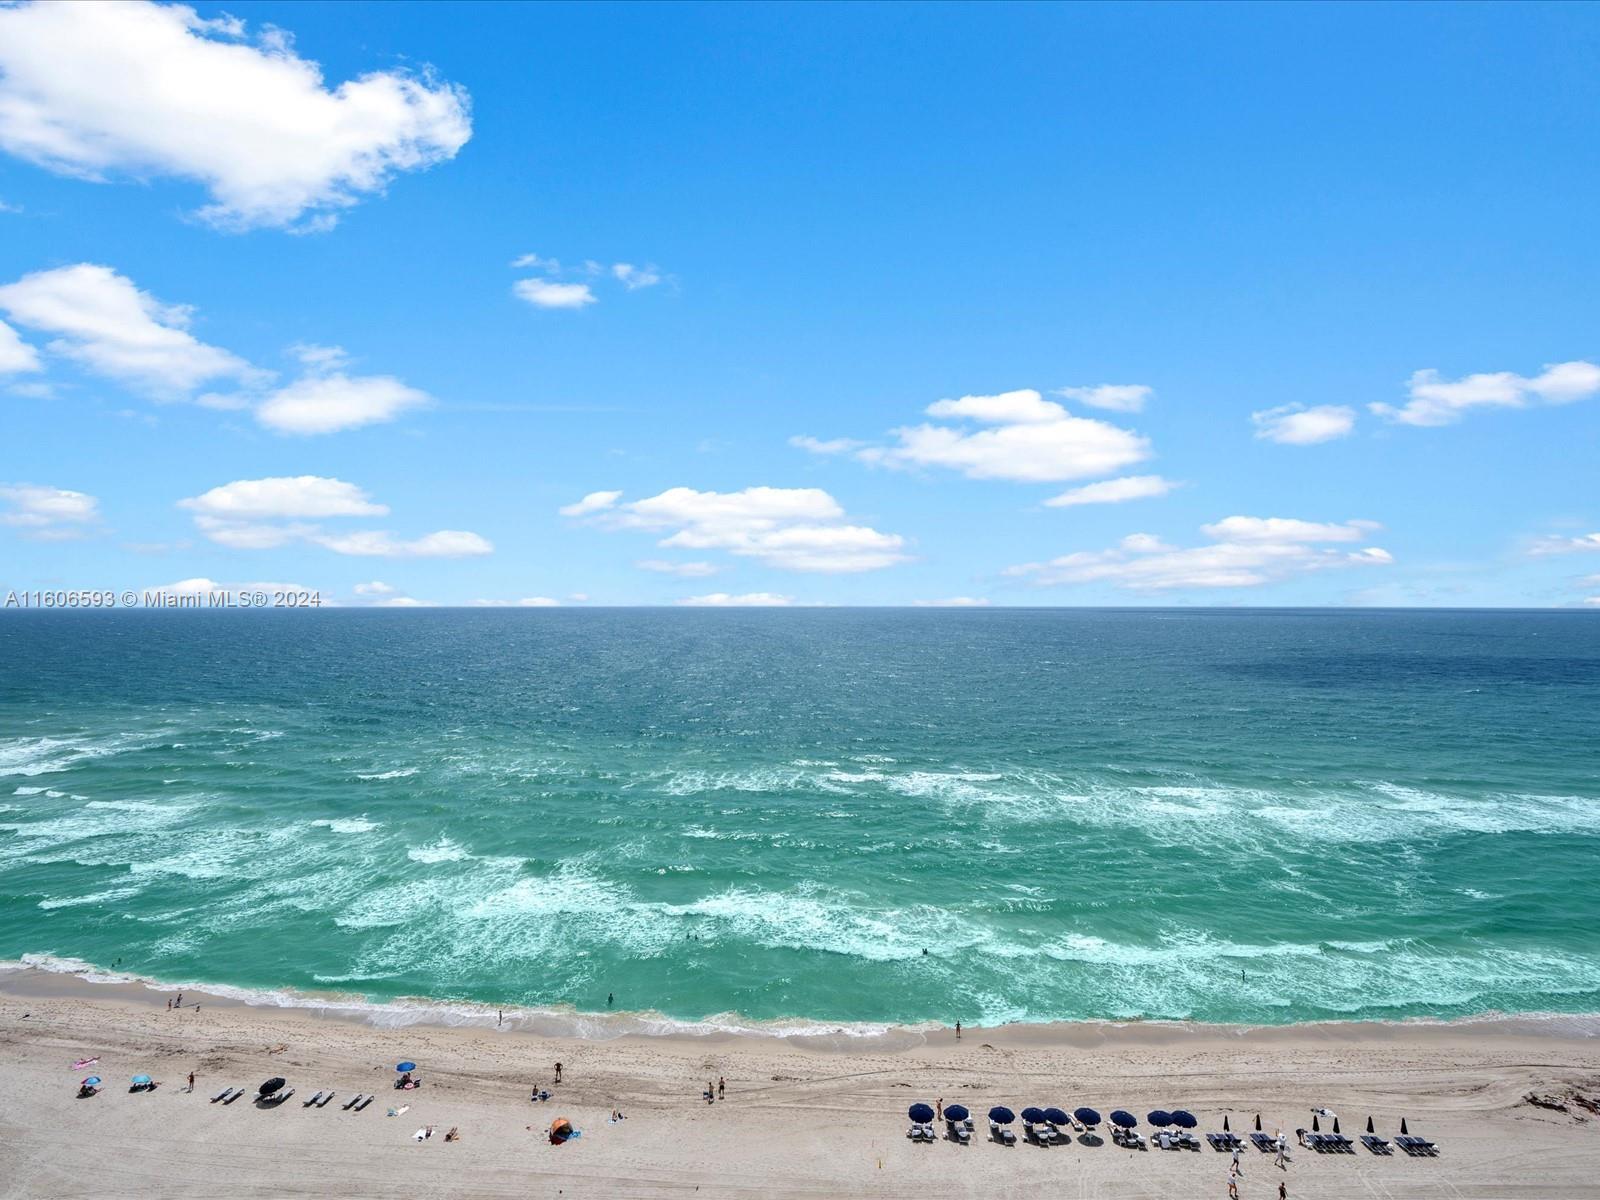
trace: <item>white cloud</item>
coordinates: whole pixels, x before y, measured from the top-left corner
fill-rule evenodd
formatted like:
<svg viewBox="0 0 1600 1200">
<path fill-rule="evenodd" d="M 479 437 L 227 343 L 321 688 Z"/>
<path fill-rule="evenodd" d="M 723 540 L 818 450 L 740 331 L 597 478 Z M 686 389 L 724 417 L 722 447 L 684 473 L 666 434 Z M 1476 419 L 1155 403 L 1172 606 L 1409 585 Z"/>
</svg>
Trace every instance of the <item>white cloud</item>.
<svg viewBox="0 0 1600 1200">
<path fill-rule="evenodd" d="M 623 284 L 628 291 L 632 291 L 657 285 L 661 282 L 663 277 L 655 266 L 637 267 L 633 264 L 620 262 L 612 265 L 610 269 L 614 278 Z"/>
<path fill-rule="evenodd" d="M 1360 541 L 1378 528 L 1373 522 L 1358 521 L 1330 524 L 1291 519 L 1235 516 L 1201 527 L 1211 544 L 1187 548 L 1170 546 L 1151 534 L 1132 534 L 1108 550 L 1072 553 L 1043 563 L 1031 563 L 1009 568 L 1006 573 L 1042 585 L 1105 583 L 1135 591 L 1204 588 L 1254 587 L 1321 569 L 1393 563 L 1392 555 L 1379 547 L 1339 550 L 1321 544 Z"/>
<path fill-rule="evenodd" d="M 588 284 L 555 282 L 550 280 L 532 278 L 516 281 L 512 286 L 515 295 L 536 307 L 547 309 L 579 309 L 596 302 L 596 297 Z"/>
<path fill-rule="evenodd" d="M 847 453 L 861 448 L 865 443 L 849 438 L 821 439 L 806 435 L 796 435 L 788 439 L 789 445 L 820 455 L 833 455 Z"/>
<path fill-rule="evenodd" d="M 582 517 L 613 507 L 622 494 L 621 490 L 615 491 L 598 491 L 587 494 L 578 502 L 562 507 L 559 511 L 561 515 L 569 517 Z"/>
<path fill-rule="evenodd" d="M 1051 507 L 1065 507 L 1091 504 L 1114 503 L 1165 496 L 1181 485 L 1157 475 L 1122 477 L 1081 486 L 1044 501 L 1045 505 Z"/>
<path fill-rule="evenodd" d="M 330 374 L 307 376 L 267 395 L 255 410 L 259 423 L 283 433 L 310 435 L 329 433 L 393 420 L 403 413 L 430 404 L 431 397 L 391 376 L 350 377 L 339 371 Z"/>
<path fill-rule="evenodd" d="M 712 563 L 700 561 L 677 562 L 665 560 L 652 559 L 639 561 L 634 564 L 638 569 L 686 578 L 706 577 L 718 573 L 719 568 Z"/>
<path fill-rule="evenodd" d="M 188 330 L 192 309 L 164 304 L 107 266 L 84 263 L 33 273 L 0 288 L 0 306 L 18 323 L 56 336 L 47 348 L 91 370 L 160 396 L 180 396 L 211 380 L 225 378 L 247 383 L 259 382 L 263 374 L 232 353 L 199 341 Z M 0 8 L 0 22 L 7 11 Z"/>
<path fill-rule="evenodd" d="M 1100 420 L 1071 416 L 1058 404 L 1043 399 L 1036 390 L 1020 390 L 992 396 L 971 396 L 935 402 L 926 411 L 931 416 L 967 420 L 996 427 L 976 430 L 955 426 L 926 424 L 893 430 L 898 443 L 887 447 L 868 447 L 856 452 L 861 461 L 895 467 L 948 467 L 976 479 L 1000 479 L 1027 482 L 1053 482 L 1111 473 L 1150 456 L 1149 442 L 1142 436 Z"/>
<path fill-rule="evenodd" d="M 1575 536 L 1549 535 L 1535 539 L 1529 548 L 1529 553 L 1535 556 L 1546 556 L 1577 552 L 1600 551 L 1600 532 Z"/>
<path fill-rule="evenodd" d="M 1582 599 L 1581 603 L 1586 606 L 1600 607 L 1600 594 Z"/>
<path fill-rule="evenodd" d="M 561 606 L 561 601 L 555 598 L 540 596 L 535 596 L 514 600 L 503 600 L 481 599 L 473 601 L 473 606 L 480 607 L 523 607 L 544 608 Z"/>
<path fill-rule="evenodd" d="M 356 595 L 367 596 L 387 596 L 396 594 L 399 590 L 392 585 L 382 581 L 375 580 L 370 582 L 355 585 L 353 589 Z"/>
<path fill-rule="evenodd" d="M 376 70 L 328 89 L 316 64 L 295 54 L 289 34 L 269 27 L 251 44 L 239 20 L 204 21 L 190 7 L 125 1 L 90 4 L 28 4 L 0 9 L 0 148 L 54 171 L 96 181 L 114 173 L 138 177 L 169 176 L 201 183 L 212 197 L 199 215 L 217 226 L 236 230 L 264 226 L 322 229 L 332 226 L 338 212 L 383 189 L 392 176 L 447 160 L 469 139 L 471 130 L 465 91 L 424 74 Z"/>
<path fill-rule="evenodd" d="M 1292 404 L 1252 413 L 1251 418 L 1257 429 L 1256 438 L 1291 445 L 1311 445 L 1348 436 L 1354 429 L 1356 413 L 1352 407 L 1327 405 L 1313 407 Z"/>
<path fill-rule="evenodd" d="M 964 596 L 958 596 L 942 599 L 912 601 L 914 607 L 956 608 L 987 607 L 991 604 L 990 599 Z"/>
<path fill-rule="evenodd" d="M 403 558 L 449 558 L 487 555 L 493 552 L 493 544 L 478 534 L 466 531 L 442 530 L 409 540 L 396 537 L 388 531 L 361 530 L 342 534 L 314 534 L 309 540 L 337 553 L 356 556 Z"/>
<path fill-rule="evenodd" d="M 380 516 L 389 514 L 388 507 L 372 501 L 364 488 L 338 479 L 306 475 L 235 481 L 179 502 L 179 507 L 218 518 L 236 520 L 287 518 L 321 518 L 337 516 Z"/>
<path fill-rule="evenodd" d="M 41 364 L 36 350 L 22 339 L 11 326 L 0 321 L 0 375 L 15 374 L 41 370 Z"/>
<path fill-rule="evenodd" d="M 85 526 L 97 523 L 100 518 L 97 498 L 86 493 L 31 483 L 0 484 L 0 502 L 8 506 L 0 514 L 0 524 L 24 530 L 23 536 L 33 540 L 49 541 L 66 540 L 82 536 Z"/>
<path fill-rule="evenodd" d="M 846 513 L 833 497 L 821 489 L 754 487 L 731 493 L 703 492 L 679 486 L 647 499 L 619 505 L 611 498 L 597 509 L 585 507 L 591 499 L 611 493 L 595 493 L 570 509 L 594 513 L 607 528 L 662 531 L 675 530 L 657 544 L 665 548 L 697 550 L 719 549 L 785 570 L 842 573 L 880 569 L 906 560 L 903 537 L 844 522 Z"/>
<path fill-rule="evenodd" d="M 401 595 L 389 597 L 375 603 L 377 607 L 400 608 L 431 607 L 431 602 L 408 596 Z"/>
<path fill-rule="evenodd" d="M 1147 400 L 1153 396 L 1153 389 L 1144 385 L 1100 385 L 1092 387 L 1068 387 L 1055 390 L 1053 394 L 1077 401 L 1094 408 L 1119 412 L 1140 412 Z"/>
<path fill-rule="evenodd" d="M 1471 407 L 1524 408 L 1536 403 L 1566 404 L 1600 393 L 1600 366 L 1582 360 L 1546 365 L 1540 375 L 1530 378 L 1507 372 L 1473 374 L 1454 381 L 1443 379 L 1435 369 L 1415 371 L 1408 384 L 1408 402 L 1398 408 L 1380 403 L 1369 405 L 1370 410 L 1393 421 L 1416 426 L 1440 426 L 1454 423 Z"/>
<path fill-rule="evenodd" d="M 765 592 L 754 592 L 742 594 L 716 593 L 684 598 L 676 602 L 679 606 L 708 607 L 785 607 L 794 604 L 793 598 L 789 596 Z"/>
</svg>

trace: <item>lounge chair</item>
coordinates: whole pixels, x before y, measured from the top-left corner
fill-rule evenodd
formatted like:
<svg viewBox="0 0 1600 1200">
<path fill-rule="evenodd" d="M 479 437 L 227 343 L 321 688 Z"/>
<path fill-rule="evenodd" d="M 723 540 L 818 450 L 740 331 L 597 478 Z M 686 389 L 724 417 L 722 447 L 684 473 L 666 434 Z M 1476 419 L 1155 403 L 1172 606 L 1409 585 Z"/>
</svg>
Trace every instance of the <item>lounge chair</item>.
<svg viewBox="0 0 1600 1200">
<path fill-rule="evenodd" d="M 1275 1154 L 1277 1149 L 1277 1142 L 1275 1138 L 1261 1131 L 1257 1131 L 1250 1134 L 1250 1141 L 1261 1153 Z"/>
<path fill-rule="evenodd" d="M 992 1120 L 989 1123 L 991 1139 L 1001 1145 L 1010 1146 L 1016 1145 L 1017 1137 L 1015 1131 Z"/>
<path fill-rule="evenodd" d="M 341 1106 L 342 1110 L 349 1111 L 363 1099 L 363 1094 L 358 1093 Z"/>
<path fill-rule="evenodd" d="M 319 1090 L 307 1100 L 303 1102 L 303 1107 L 308 1108 L 319 1103 L 324 1098 L 324 1092 Z"/>
<path fill-rule="evenodd" d="M 231 1087 L 224 1089 L 212 1097 L 210 1102 L 214 1104 L 220 1101 L 232 1091 Z"/>
<path fill-rule="evenodd" d="M 374 1097 L 372 1094 L 369 1094 L 357 1104 L 354 1109 L 355 1112 L 363 1111 L 373 1101 Z"/>
<path fill-rule="evenodd" d="M 1144 1137 L 1131 1129 L 1127 1129 L 1117 1126 L 1113 1126 L 1111 1135 L 1113 1143 L 1129 1149 L 1145 1150 L 1148 1148 Z"/>
<path fill-rule="evenodd" d="M 1040 1146 L 1049 1146 L 1053 1140 L 1053 1128 L 1043 1123 L 1036 1124 L 1024 1121 L 1024 1137 Z"/>
<path fill-rule="evenodd" d="M 296 1089 L 290 1087 L 281 1093 L 268 1099 L 279 1105 L 283 1104 L 294 1095 Z"/>
<path fill-rule="evenodd" d="M 947 1132 L 949 1140 L 962 1144 L 967 1144 L 971 1138 L 971 1132 L 963 1122 L 953 1119 L 947 1119 Z"/>
<path fill-rule="evenodd" d="M 1409 1156 L 1437 1156 L 1438 1150 L 1436 1144 L 1417 1136 L 1398 1136 L 1395 1141 Z"/>
<path fill-rule="evenodd" d="M 1361 1143 L 1368 1148 L 1370 1152 L 1376 1155 L 1387 1156 L 1392 1155 L 1391 1142 L 1371 1134 L 1361 1136 Z"/>
<path fill-rule="evenodd" d="M 317 1107 L 325 1107 L 335 1095 L 334 1091 L 328 1090 L 320 1101 Z"/>
<path fill-rule="evenodd" d="M 230 1095 L 226 1096 L 222 1102 L 224 1106 L 230 1105 L 242 1097 L 245 1093 L 242 1088 L 235 1088 Z"/>
</svg>

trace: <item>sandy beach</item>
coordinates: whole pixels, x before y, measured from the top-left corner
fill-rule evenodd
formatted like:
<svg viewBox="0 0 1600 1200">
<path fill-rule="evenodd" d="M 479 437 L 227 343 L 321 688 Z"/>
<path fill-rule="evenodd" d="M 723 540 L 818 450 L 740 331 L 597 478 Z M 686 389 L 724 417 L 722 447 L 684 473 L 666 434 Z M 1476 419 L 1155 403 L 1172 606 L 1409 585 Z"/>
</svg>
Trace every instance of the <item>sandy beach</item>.
<svg viewBox="0 0 1600 1200">
<path fill-rule="evenodd" d="M 979 1136 L 971 1146 L 908 1142 L 905 1109 L 916 1100 L 966 1104 L 979 1117 L 993 1104 L 1148 1109 L 1187 1106 L 1207 1129 L 1250 1130 L 1258 1110 L 1268 1131 L 1309 1125 L 1313 1106 L 1335 1110 L 1347 1133 L 1360 1133 L 1369 1114 L 1392 1137 L 1401 1118 L 1442 1147 L 1437 1159 L 1295 1152 L 1286 1170 L 1247 1149 L 1240 1197 L 1275 1197 L 1281 1179 L 1295 1200 L 1371 1197 L 1581 1200 L 1600 1196 L 1600 1120 L 1570 1099 L 1600 1095 L 1600 1038 L 1591 1019 L 1265 1028 L 1089 1024 L 920 1033 L 856 1046 L 735 1036 L 562 1039 L 491 1029 L 420 1026 L 390 1029 L 306 1010 L 254 1007 L 191 990 L 181 1011 L 167 1011 L 168 992 L 27 970 L 0 974 L 0 1192 L 9 1197 L 199 1195 L 259 1196 L 880 1197 L 1121 1197 L 1172 1200 L 1227 1195 L 1228 1156 L 1210 1150 L 1136 1152 L 1080 1139 L 1069 1146 L 1003 1148 Z M 74 1062 L 92 1056 L 107 1084 L 99 1096 L 76 1100 Z M 264 1109 L 251 1103 L 258 1083 L 279 1074 L 297 1091 L 285 1105 Z M 411 1094 L 393 1091 L 394 1062 L 414 1058 L 425 1085 Z M 582 1136 L 552 1147 L 543 1132 L 557 1115 L 569 1117 Z M 709 1105 L 700 1098 L 706 1081 L 727 1078 L 727 1100 Z M 128 1094 L 128 1078 L 145 1072 L 161 1083 L 153 1094 Z M 228 1108 L 209 1099 L 230 1084 L 250 1093 Z M 359 1091 L 378 1095 L 363 1113 L 338 1108 Z M 316 1091 L 333 1088 L 337 1098 L 325 1108 L 302 1107 Z M 1527 1103 L 1530 1092 L 1566 1103 L 1566 1113 Z M 529 1102 L 534 1083 L 554 1091 L 550 1102 Z M 412 1134 L 431 1124 L 436 1134 L 419 1145 Z"/>
</svg>

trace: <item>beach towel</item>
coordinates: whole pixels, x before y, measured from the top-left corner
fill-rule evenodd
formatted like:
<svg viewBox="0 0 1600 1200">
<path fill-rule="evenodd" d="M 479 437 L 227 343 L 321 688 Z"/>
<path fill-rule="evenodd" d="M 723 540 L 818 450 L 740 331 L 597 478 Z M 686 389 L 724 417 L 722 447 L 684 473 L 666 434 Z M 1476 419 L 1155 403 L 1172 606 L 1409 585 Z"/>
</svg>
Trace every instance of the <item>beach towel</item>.
<svg viewBox="0 0 1600 1200">
<path fill-rule="evenodd" d="M 100 1060 L 99 1057 L 92 1057 L 78 1060 L 72 1064 L 72 1070 L 77 1071 L 98 1064 Z"/>
</svg>

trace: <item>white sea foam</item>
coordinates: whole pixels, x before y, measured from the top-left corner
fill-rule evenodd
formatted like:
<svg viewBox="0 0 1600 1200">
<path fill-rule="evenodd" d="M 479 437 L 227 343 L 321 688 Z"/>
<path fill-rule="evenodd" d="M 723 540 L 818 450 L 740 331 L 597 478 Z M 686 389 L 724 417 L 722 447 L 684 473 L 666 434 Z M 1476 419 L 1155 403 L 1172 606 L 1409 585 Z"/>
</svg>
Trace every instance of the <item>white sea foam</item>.
<svg viewBox="0 0 1600 1200">
<path fill-rule="evenodd" d="M 137 895 L 142 890 L 136 886 L 109 890 L 82 896 L 58 898 L 48 898 L 39 902 L 38 907 L 45 910 L 84 906 L 96 904 L 111 903 Z"/>
<path fill-rule="evenodd" d="M 311 826 L 325 828 L 335 833 L 348 834 L 356 834 L 373 832 L 380 828 L 379 824 L 371 821 L 364 817 L 354 818 L 320 819 L 311 822 Z"/>
<path fill-rule="evenodd" d="M 441 837 L 438 841 L 427 846 L 414 847 L 408 850 L 408 858 L 416 862 L 428 864 L 459 861 L 471 857 L 467 851 L 447 837 Z"/>
<path fill-rule="evenodd" d="M 372 773 L 357 773 L 357 778 L 364 781 L 379 781 L 409 777 L 418 774 L 418 767 L 407 767 Z"/>
</svg>

